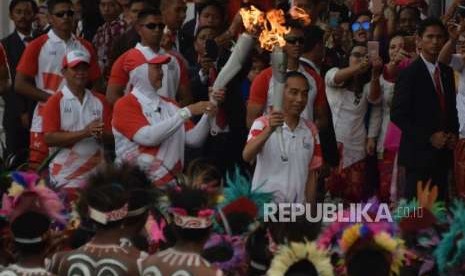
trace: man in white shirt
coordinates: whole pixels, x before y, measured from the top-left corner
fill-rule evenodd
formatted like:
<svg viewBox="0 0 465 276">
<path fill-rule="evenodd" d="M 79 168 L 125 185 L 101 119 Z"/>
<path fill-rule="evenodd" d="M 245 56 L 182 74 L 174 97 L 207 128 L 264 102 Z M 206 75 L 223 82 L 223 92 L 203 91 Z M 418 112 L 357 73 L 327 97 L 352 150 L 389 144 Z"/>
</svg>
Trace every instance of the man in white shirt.
<svg viewBox="0 0 465 276">
<path fill-rule="evenodd" d="M 305 109 L 308 98 L 309 85 L 305 76 L 301 73 L 293 71 L 288 73 L 283 94 L 283 112 L 272 111 L 269 115 L 261 117 L 255 120 L 250 130 L 248 140 L 243 152 L 243 159 L 248 162 L 256 161 L 256 166 L 252 182 L 252 189 L 260 188 L 266 192 L 273 192 L 275 202 L 315 202 L 316 190 L 316 171 L 322 164 L 321 150 L 316 126 L 312 122 L 301 117 L 301 113 Z M 286 150 L 288 157 L 287 162 L 280 159 L 279 135 L 274 131 L 281 126 Z"/>
</svg>

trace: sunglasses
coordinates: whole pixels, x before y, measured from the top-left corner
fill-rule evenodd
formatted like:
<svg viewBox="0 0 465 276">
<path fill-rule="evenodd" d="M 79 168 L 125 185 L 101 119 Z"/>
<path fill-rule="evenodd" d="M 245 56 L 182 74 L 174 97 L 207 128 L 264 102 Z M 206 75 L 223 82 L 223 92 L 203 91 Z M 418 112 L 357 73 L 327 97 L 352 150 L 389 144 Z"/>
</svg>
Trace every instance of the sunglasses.
<svg viewBox="0 0 465 276">
<path fill-rule="evenodd" d="M 366 21 L 362 22 L 354 22 L 351 27 L 353 32 L 356 32 L 362 29 L 366 30 L 364 31 L 369 31 L 371 27 L 371 25 L 370 21 Z"/>
<path fill-rule="evenodd" d="M 149 23 L 144 25 L 142 26 L 144 26 L 148 29 L 152 30 L 157 28 L 161 30 L 163 30 L 165 28 L 165 24 L 161 23 Z"/>
<path fill-rule="evenodd" d="M 66 15 L 69 19 L 69 17 L 73 17 L 74 15 L 74 11 L 70 10 L 66 11 L 65 11 L 54 13 L 53 15 L 57 17 L 62 18 Z"/>
<path fill-rule="evenodd" d="M 301 46 L 304 42 L 304 37 L 290 36 L 291 37 L 286 37 L 285 40 L 287 43 L 295 45 L 295 44 L 299 43 Z"/>
</svg>

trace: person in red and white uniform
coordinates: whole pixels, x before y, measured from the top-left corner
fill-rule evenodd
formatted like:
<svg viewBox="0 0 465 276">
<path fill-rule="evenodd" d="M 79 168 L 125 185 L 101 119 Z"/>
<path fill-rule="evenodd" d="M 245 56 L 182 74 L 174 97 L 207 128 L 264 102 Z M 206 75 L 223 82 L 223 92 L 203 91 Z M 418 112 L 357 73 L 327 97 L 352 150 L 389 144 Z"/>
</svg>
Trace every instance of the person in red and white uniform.
<svg viewBox="0 0 465 276">
<path fill-rule="evenodd" d="M 109 102 L 113 104 L 133 87 L 138 87 L 142 89 L 151 89 L 151 85 L 147 75 L 148 66 L 147 61 L 159 55 L 165 55 L 170 57 L 170 61 L 166 64 L 162 66 L 163 73 L 163 87 L 157 92 L 162 96 L 178 101 L 183 106 L 191 102 L 191 97 L 189 89 L 189 79 L 187 70 L 183 61 L 160 48 L 160 44 L 163 33 L 165 27 L 159 10 L 153 9 L 146 9 L 139 13 L 138 18 L 138 22 L 135 26 L 136 30 L 141 38 L 141 42 L 118 58 L 113 65 L 108 83 L 107 92 L 107 98 Z"/>
<path fill-rule="evenodd" d="M 305 40 L 304 35 L 304 31 L 300 24 L 291 24 L 291 30 L 285 37 L 286 43 L 284 50 L 288 58 L 288 71 L 297 71 L 303 74 L 306 78 L 309 85 L 308 102 L 302 114 L 304 118 L 312 121 L 323 118 L 327 118 L 329 110 L 328 111 L 324 90 L 317 89 L 317 84 L 315 80 L 317 78 L 315 70 L 311 70 L 300 64 L 299 59 L 303 53 L 303 48 Z M 251 85 L 250 94 L 247 105 L 247 125 L 249 128 L 256 119 L 264 114 L 267 114 L 272 104 L 272 98 L 273 88 L 275 81 L 272 75 L 272 68 L 269 67 L 256 76 Z"/>
<path fill-rule="evenodd" d="M 287 73 L 285 86 L 283 94 L 283 112 L 274 111 L 255 120 L 250 130 L 248 140 L 243 152 L 243 159 L 248 162 L 257 161 L 252 182 L 252 189 L 260 188 L 263 192 L 274 192 L 274 201 L 291 203 L 316 202 L 316 170 L 320 168 L 323 163 L 317 127 L 312 121 L 304 119 L 301 115 L 306 106 L 308 99 L 309 85 L 305 76 L 299 72 L 293 71 Z M 285 162 L 280 158 L 281 152 L 276 128 L 282 126 L 285 149 L 289 159 Z"/>
<path fill-rule="evenodd" d="M 97 169 L 104 161 L 104 141 L 112 141 L 113 137 L 111 131 L 111 109 L 103 94 L 92 92 L 86 88 L 89 76 L 90 56 L 85 51 L 75 50 L 68 53 L 63 60 L 63 74 L 67 83 L 48 100 L 43 109 L 43 117 L 44 121 L 43 128 L 45 141 L 49 147 L 59 151 L 49 165 L 51 183 L 57 188 L 80 188 L 87 177 Z"/>
<path fill-rule="evenodd" d="M 17 73 L 15 81 L 15 88 L 17 92 L 33 100 L 38 102 L 33 115 L 31 130 L 29 165 L 32 168 L 36 168 L 48 156 L 48 149 L 43 138 L 42 121 L 43 106 L 47 99 L 63 87 L 62 61 L 66 53 L 72 50 L 80 50 L 85 52 L 90 56 L 89 81 L 96 84 L 100 78 L 100 71 L 95 53 L 90 43 L 73 35 L 73 17 L 72 2 L 69 0 L 51 0 L 47 2 L 49 13 L 48 18 L 52 28 L 48 33 L 41 36 L 29 43 L 24 52 L 17 67 Z"/>
<path fill-rule="evenodd" d="M 201 101 L 180 109 L 172 100 L 161 96 L 159 91 L 162 87 L 163 72 L 162 66 L 170 62 L 171 56 L 158 55 L 147 61 L 148 66 L 147 76 L 152 86 L 150 90 L 137 86 L 127 95 L 118 100 L 114 106 L 112 125 L 115 139 L 116 157 L 116 162 L 128 162 L 137 165 L 146 172 L 153 183 L 161 188 L 174 183 L 176 175 L 182 171 L 184 160 L 184 154 L 185 144 L 194 147 L 200 147 L 206 139 L 210 130 L 209 116 L 214 116 L 216 109 L 214 105 L 207 101 Z M 204 114 L 195 127 L 189 123 L 190 117 Z M 224 92 L 215 92 L 213 97 L 220 102 L 224 100 Z"/>
</svg>

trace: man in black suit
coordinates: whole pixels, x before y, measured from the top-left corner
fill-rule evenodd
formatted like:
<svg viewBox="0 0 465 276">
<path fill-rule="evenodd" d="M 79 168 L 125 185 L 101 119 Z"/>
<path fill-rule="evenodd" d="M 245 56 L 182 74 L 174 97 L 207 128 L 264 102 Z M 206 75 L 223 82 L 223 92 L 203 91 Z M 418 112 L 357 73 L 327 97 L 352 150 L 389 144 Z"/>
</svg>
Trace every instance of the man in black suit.
<svg viewBox="0 0 465 276">
<path fill-rule="evenodd" d="M 17 154 L 20 161 L 25 161 L 27 156 L 26 150 L 29 148 L 29 127 L 30 117 L 29 113 L 33 111 L 32 102 L 15 92 L 13 86 L 16 74 L 16 67 L 23 52 L 28 42 L 32 41 L 32 24 L 35 19 L 35 16 L 38 10 L 37 3 L 33 0 L 12 0 L 9 6 L 10 19 L 14 22 L 15 27 L 15 31 L 1 41 L 6 53 L 7 57 L 12 86 L 4 96 L 5 104 L 5 108 L 4 125 L 6 133 L 6 143 L 8 152 Z"/>
<path fill-rule="evenodd" d="M 406 197 L 411 198 L 416 195 L 416 182 L 431 179 L 433 184 L 438 186 L 440 199 L 447 200 L 448 174 L 453 164 L 453 150 L 456 144 L 459 126 L 456 105 L 456 96 L 453 71 L 450 67 L 437 62 L 438 56 L 447 38 L 447 30 L 439 19 L 429 18 L 421 23 L 418 29 L 418 36 L 417 40 L 420 44 L 421 54 L 412 64 L 400 73 L 396 83 L 391 112 L 391 119 L 402 131 L 402 136 L 399 154 L 399 163 L 406 167 L 407 178 Z"/>
</svg>

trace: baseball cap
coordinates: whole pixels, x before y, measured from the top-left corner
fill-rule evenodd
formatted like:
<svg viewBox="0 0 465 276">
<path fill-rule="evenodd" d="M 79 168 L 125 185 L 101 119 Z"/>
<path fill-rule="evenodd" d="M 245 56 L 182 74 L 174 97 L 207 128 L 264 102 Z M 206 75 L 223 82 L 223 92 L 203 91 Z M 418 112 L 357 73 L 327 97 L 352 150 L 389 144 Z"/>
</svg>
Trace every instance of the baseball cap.
<svg viewBox="0 0 465 276">
<path fill-rule="evenodd" d="M 90 63 L 90 56 L 85 52 L 81 50 L 72 50 L 66 54 L 63 60 L 63 68 L 70 67 L 72 68 L 76 66 L 82 62 L 84 62 L 88 64 Z"/>
<path fill-rule="evenodd" d="M 148 64 L 164 64 L 168 63 L 171 59 L 171 57 L 166 55 L 157 55 L 157 56 L 147 61 Z"/>
</svg>

